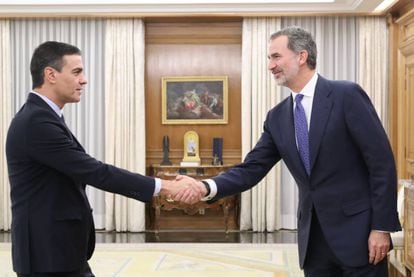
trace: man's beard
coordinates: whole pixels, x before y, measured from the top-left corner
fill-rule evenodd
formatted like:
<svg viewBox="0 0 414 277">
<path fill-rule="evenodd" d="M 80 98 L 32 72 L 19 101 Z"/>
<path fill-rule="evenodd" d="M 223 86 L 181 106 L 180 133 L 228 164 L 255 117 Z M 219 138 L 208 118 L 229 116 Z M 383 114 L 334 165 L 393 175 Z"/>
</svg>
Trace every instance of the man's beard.
<svg viewBox="0 0 414 277">
<path fill-rule="evenodd" d="M 279 78 L 275 78 L 276 84 L 280 86 L 285 86 L 287 82 L 287 79 L 285 75 L 284 75 Z"/>
<path fill-rule="evenodd" d="M 299 70 L 299 66 L 295 64 L 286 74 L 284 70 L 281 72 L 282 74 L 279 78 L 275 78 L 276 84 L 280 86 L 284 86 L 288 87 L 289 82 L 295 78 L 298 74 Z"/>
</svg>

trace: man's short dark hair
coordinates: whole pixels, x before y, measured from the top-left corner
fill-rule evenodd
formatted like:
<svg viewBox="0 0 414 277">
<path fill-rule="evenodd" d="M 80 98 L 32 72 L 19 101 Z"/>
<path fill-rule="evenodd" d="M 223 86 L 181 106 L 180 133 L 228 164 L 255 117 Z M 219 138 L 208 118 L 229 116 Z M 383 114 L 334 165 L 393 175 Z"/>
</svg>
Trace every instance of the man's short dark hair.
<svg viewBox="0 0 414 277">
<path fill-rule="evenodd" d="M 30 65 L 30 70 L 32 78 L 32 89 L 37 88 L 42 86 L 44 82 L 44 69 L 47 67 L 51 67 L 60 72 L 64 64 L 63 56 L 68 55 L 81 55 L 81 51 L 76 47 L 72 45 L 65 43 L 53 41 L 48 41 L 39 45 L 35 50 L 32 57 Z"/>
</svg>

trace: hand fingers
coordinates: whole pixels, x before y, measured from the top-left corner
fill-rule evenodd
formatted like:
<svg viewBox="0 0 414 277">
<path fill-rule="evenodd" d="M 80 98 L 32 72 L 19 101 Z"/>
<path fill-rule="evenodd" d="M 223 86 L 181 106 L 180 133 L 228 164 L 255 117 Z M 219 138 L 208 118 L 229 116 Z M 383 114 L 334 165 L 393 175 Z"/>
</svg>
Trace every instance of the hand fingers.
<svg viewBox="0 0 414 277">
<path fill-rule="evenodd" d="M 204 186 L 201 182 L 197 181 L 193 183 L 192 182 L 192 187 L 195 193 L 197 193 L 200 197 L 201 198 L 202 198 L 204 194 L 203 195 L 203 190 Z"/>
<path fill-rule="evenodd" d="M 188 187 L 184 186 L 181 186 L 180 188 L 174 196 L 174 200 L 183 202 L 188 196 L 191 192 L 191 191 Z"/>
<path fill-rule="evenodd" d="M 371 231 L 368 242 L 369 258 L 369 263 L 376 265 L 377 264 L 385 258 L 389 249 L 390 245 L 390 237 L 389 233 L 376 231 Z"/>
<path fill-rule="evenodd" d="M 373 260 L 372 264 L 376 265 L 377 264 L 380 262 L 385 258 L 387 253 L 385 252 L 377 251 Z"/>
<path fill-rule="evenodd" d="M 381 250 L 377 249 L 377 250 L 370 251 L 369 256 L 369 263 L 376 265 L 377 264 L 385 258 L 387 254 L 387 251 L 383 250 Z"/>
<path fill-rule="evenodd" d="M 185 190 L 181 190 L 175 194 L 174 197 L 174 201 L 182 201 L 182 200 L 184 197 L 184 195 L 186 191 Z"/>
<path fill-rule="evenodd" d="M 177 175 L 173 185 L 170 190 L 170 195 L 172 195 L 174 201 L 178 201 L 190 204 L 193 204 L 198 202 L 205 196 L 206 192 L 205 186 L 199 181 L 192 178 L 188 176 L 182 175 Z"/>
<path fill-rule="evenodd" d="M 184 188 L 178 192 L 174 197 L 174 200 L 182 202 L 187 203 L 191 202 L 195 197 L 194 196 L 193 190 L 190 188 Z"/>
<path fill-rule="evenodd" d="M 177 175 L 176 179 L 175 180 L 181 186 L 189 186 L 194 185 L 197 181 L 194 179 L 190 177 L 181 175 Z"/>
<path fill-rule="evenodd" d="M 197 185 L 199 181 L 193 178 L 188 177 L 187 180 L 188 183 L 193 186 L 197 186 Z"/>
<path fill-rule="evenodd" d="M 197 192 L 192 189 L 194 188 L 189 188 L 188 187 L 187 192 L 182 198 L 182 202 L 183 201 L 188 204 L 193 204 L 199 202 L 201 199 L 201 195 Z"/>
<path fill-rule="evenodd" d="M 200 193 L 197 191 L 194 190 L 194 188 L 191 192 L 191 194 L 189 194 L 187 199 L 186 200 L 187 203 L 192 204 L 199 202 L 201 199 L 202 198 Z"/>
</svg>

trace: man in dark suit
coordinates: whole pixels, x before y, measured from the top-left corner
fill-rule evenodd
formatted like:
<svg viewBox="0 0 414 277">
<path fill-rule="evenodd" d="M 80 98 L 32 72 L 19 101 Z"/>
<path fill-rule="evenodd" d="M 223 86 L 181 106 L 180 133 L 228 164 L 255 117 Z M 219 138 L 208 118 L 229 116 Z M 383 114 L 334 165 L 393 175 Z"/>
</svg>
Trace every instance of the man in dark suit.
<svg viewBox="0 0 414 277">
<path fill-rule="evenodd" d="M 139 175 L 101 162 L 88 155 L 63 121 L 62 110 L 66 103 L 79 102 L 83 87 L 87 82 L 84 74 L 81 53 L 77 47 L 59 42 L 45 42 L 36 49 L 32 58 L 30 68 L 32 76 L 33 88 L 26 102 L 11 122 L 6 141 L 6 150 L 11 190 L 12 214 L 12 253 L 13 267 L 19 276 L 94 276 L 87 262 L 93 253 L 95 242 L 94 225 L 90 206 L 85 191 L 86 184 L 111 192 L 119 194 L 142 201 L 150 201 L 155 194 L 170 195 L 175 194 L 181 184 Z"/>
<path fill-rule="evenodd" d="M 361 87 L 352 82 L 327 80 L 316 73 L 316 45 L 311 35 L 306 31 L 297 27 L 289 27 L 272 35 L 269 42 L 268 67 L 278 84 L 288 87 L 292 95 L 270 110 L 264 123 L 264 129 L 260 139 L 242 163 L 226 173 L 208 180 L 204 180 L 204 194 L 213 201 L 219 198 L 249 189 L 260 181 L 279 160 L 283 159 L 295 179 L 299 189 L 298 224 L 298 241 L 300 264 L 306 275 L 312 277 L 337 276 L 387 276 L 386 254 L 391 247 L 390 232 L 401 230 L 396 207 L 396 170 L 392 151 L 385 132 L 370 100 Z M 175 199 L 184 201 L 188 200 L 184 192 L 176 195 Z"/>
</svg>

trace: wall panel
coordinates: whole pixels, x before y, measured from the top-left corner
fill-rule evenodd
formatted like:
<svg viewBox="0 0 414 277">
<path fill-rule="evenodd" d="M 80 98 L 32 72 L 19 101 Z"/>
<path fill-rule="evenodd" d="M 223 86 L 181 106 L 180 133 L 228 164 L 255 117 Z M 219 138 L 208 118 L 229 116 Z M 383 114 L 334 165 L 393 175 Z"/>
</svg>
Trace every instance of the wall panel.
<svg viewBox="0 0 414 277">
<path fill-rule="evenodd" d="M 175 165 L 180 162 L 183 156 L 183 136 L 186 131 L 193 130 L 199 134 L 200 140 L 200 153 L 203 164 L 211 162 L 212 154 L 212 137 L 223 137 L 223 159 L 225 163 L 236 163 L 240 161 L 241 143 L 241 22 L 236 22 L 164 22 L 156 23 L 152 22 L 146 24 L 146 130 L 147 167 L 162 160 L 162 139 L 164 135 L 168 135 L 170 139 L 170 158 Z M 228 105 L 229 113 L 228 124 L 214 125 L 162 125 L 161 120 L 161 77 L 166 76 L 200 76 L 202 75 L 217 76 L 228 75 Z"/>
</svg>

